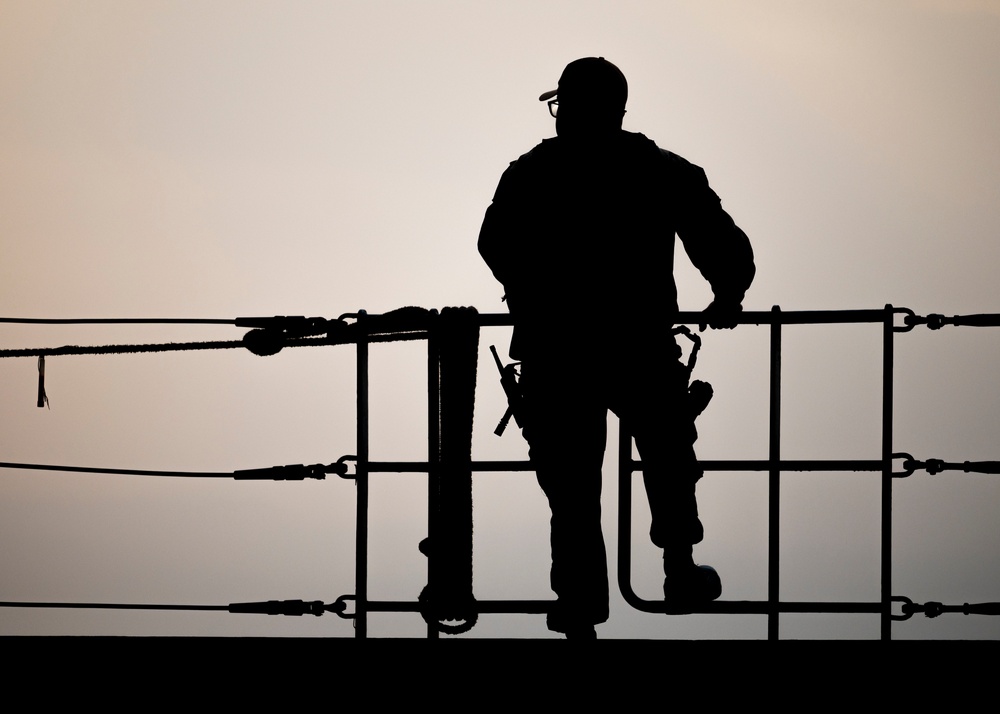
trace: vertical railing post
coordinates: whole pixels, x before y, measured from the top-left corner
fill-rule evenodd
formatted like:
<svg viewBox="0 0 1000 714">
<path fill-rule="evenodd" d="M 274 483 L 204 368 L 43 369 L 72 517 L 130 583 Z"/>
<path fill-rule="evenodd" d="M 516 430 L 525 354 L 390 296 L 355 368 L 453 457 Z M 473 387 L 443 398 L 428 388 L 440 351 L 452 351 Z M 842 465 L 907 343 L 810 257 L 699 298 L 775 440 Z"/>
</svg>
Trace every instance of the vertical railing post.
<svg viewBox="0 0 1000 714">
<path fill-rule="evenodd" d="M 619 419 L 618 471 L 619 475 L 617 565 L 619 590 L 624 594 L 632 592 L 631 577 L 631 512 L 633 467 L 632 456 L 632 435 L 627 422 Z"/>
<path fill-rule="evenodd" d="M 767 635 L 769 640 L 779 640 L 779 611 L 780 591 L 779 587 L 780 506 L 780 423 L 781 389 L 781 315 L 779 306 L 773 306 L 771 312 L 772 319 L 770 333 L 770 397 L 769 422 L 768 537 L 768 610 Z"/>
<path fill-rule="evenodd" d="M 428 330 L 427 341 L 427 371 L 428 393 L 427 413 L 428 425 L 428 473 L 427 486 L 428 540 L 432 549 L 436 544 L 440 547 L 441 534 L 435 532 L 437 524 L 435 516 L 437 512 L 440 483 L 441 460 L 440 397 L 440 354 L 438 334 L 436 327 L 438 323 L 434 321 Z M 427 555 L 427 582 L 432 583 L 435 579 L 432 570 L 437 563 L 437 559 Z M 438 629 L 427 622 L 427 639 L 438 639 Z"/>
<path fill-rule="evenodd" d="M 892 304 L 886 304 L 883 326 L 883 384 L 882 429 L 881 443 L 882 447 L 881 530 L 881 621 L 880 625 L 881 639 L 891 640 L 892 552 L 892 448 L 893 412 L 894 310 Z"/>
<path fill-rule="evenodd" d="M 368 337 L 363 325 L 358 338 L 356 367 L 357 381 L 357 454 L 355 483 L 357 490 L 356 541 L 356 573 L 355 634 L 356 638 L 367 638 L 367 580 L 368 540 L 368 472 L 369 446 Z M 360 309 L 357 318 L 359 325 L 363 324 L 366 313 Z"/>
</svg>

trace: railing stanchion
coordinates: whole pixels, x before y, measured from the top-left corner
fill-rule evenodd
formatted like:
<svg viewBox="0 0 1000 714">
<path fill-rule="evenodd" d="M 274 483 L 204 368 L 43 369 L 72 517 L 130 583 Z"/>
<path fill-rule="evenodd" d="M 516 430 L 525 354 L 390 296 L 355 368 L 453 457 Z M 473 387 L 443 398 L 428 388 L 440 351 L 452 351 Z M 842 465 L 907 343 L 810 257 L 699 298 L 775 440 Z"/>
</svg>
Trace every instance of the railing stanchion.
<svg viewBox="0 0 1000 714">
<path fill-rule="evenodd" d="M 767 631 L 769 640 L 779 640 L 779 607 L 780 599 L 779 580 L 780 492 L 780 446 L 781 368 L 781 314 L 779 306 L 773 306 L 771 312 L 772 317 L 770 333 L 770 397 L 769 420 L 769 456 L 768 541 L 768 610 Z"/>
</svg>

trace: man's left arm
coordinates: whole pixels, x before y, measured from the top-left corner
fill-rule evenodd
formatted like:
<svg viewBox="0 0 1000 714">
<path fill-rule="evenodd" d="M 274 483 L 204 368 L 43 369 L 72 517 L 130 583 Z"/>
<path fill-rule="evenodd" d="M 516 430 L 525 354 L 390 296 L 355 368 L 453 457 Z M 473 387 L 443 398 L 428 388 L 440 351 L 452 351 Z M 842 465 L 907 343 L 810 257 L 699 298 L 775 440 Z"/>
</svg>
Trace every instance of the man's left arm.
<svg viewBox="0 0 1000 714">
<path fill-rule="evenodd" d="M 683 216 L 677 227 L 677 232 L 692 262 L 711 285 L 714 295 L 713 301 L 704 311 L 705 323 L 716 329 L 733 329 L 742 311 L 742 301 L 755 275 L 754 255 L 749 239 L 722 207 L 720 199 L 710 187 L 703 170 L 690 164 L 690 177 L 686 184 Z"/>
</svg>

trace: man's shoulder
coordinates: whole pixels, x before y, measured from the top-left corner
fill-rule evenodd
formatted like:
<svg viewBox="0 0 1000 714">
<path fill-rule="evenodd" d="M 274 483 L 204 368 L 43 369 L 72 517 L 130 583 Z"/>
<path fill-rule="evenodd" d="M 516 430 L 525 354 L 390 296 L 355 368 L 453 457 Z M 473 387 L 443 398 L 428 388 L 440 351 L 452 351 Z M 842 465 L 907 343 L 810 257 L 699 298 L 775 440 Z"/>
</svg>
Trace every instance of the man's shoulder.
<svg viewBox="0 0 1000 714">
<path fill-rule="evenodd" d="M 545 139 L 510 163 L 505 175 L 508 181 L 528 181 L 570 169 L 581 162 L 589 166 L 623 162 L 625 166 L 649 176 L 658 175 L 669 181 L 692 182 L 699 183 L 705 180 L 703 170 L 678 154 L 660 147 L 651 139 L 641 133 L 622 130 L 612 143 L 597 147 L 582 147 L 577 144 L 571 144 L 558 136 Z M 611 147 L 611 153 L 606 152 Z"/>
<path fill-rule="evenodd" d="M 553 159 L 561 153 L 561 146 L 558 137 L 543 139 L 540 143 L 511 162 L 510 166 L 521 165 L 531 165 Z"/>
<path fill-rule="evenodd" d="M 644 170 L 649 177 L 657 177 L 659 181 L 665 181 L 670 191 L 686 191 L 702 185 L 707 185 L 707 179 L 703 169 L 676 153 L 660 147 L 652 140 L 642 134 L 622 131 L 623 139 L 626 145 L 631 147 L 628 153 L 632 155 L 631 164 Z"/>
<path fill-rule="evenodd" d="M 554 138 L 544 140 L 527 152 L 510 162 L 501 179 L 501 188 L 511 189 L 516 186 L 532 190 L 535 185 L 545 180 L 564 163 L 564 158 L 558 138 Z"/>
<path fill-rule="evenodd" d="M 689 171 L 693 171 L 700 172 L 702 169 L 678 154 L 658 146 L 657 144 L 643 134 L 622 132 L 636 138 L 631 140 L 639 144 L 646 145 L 650 145 L 655 148 L 659 158 L 666 166 L 675 170 L 684 172 Z"/>
</svg>

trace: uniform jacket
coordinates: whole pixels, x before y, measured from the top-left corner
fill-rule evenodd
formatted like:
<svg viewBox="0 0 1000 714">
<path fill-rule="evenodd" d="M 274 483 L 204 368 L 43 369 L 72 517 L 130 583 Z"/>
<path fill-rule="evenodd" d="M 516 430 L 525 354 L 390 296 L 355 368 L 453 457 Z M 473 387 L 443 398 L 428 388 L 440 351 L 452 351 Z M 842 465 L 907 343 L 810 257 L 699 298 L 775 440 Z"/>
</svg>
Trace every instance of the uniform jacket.
<svg viewBox="0 0 1000 714">
<path fill-rule="evenodd" d="M 484 219 L 478 245 L 482 256 L 503 286 L 516 327 L 510 355 L 518 360 L 566 349 L 567 343 L 589 338 L 593 345 L 631 344 L 650 331 L 662 334 L 679 311 L 673 273 L 674 236 L 678 235 L 691 261 L 712 286 L 717 302 L 740 303 L 756 272 L 748 238 L 724 210 L 701 168 L 662 148 L 641 134 L 620 131 L 603 141 L 579 142 L 560 137 L 547 139 L 512 163 L 504 173 Z"/>
</svg>

